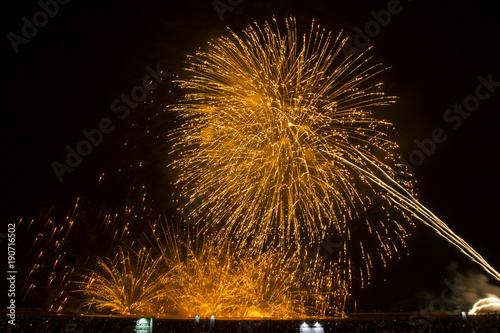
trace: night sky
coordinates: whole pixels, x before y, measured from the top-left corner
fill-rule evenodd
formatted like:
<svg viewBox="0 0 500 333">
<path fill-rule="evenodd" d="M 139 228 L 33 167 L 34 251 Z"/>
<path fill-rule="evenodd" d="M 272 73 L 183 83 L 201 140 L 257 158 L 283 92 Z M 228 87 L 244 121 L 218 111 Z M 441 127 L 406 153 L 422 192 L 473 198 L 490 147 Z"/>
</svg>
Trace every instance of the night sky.
<svg viewBox="0 0 500 333">
<path fill-rule="evenodd" d="M 466 119 L 446 121 L 443 117 L 454 104 L 462 104 L 467 97 L 475 93 L 481 77 L 500 83 L 500 35 L 499 4 L 495 1 L 434 1 L 402 0 L 397 7 L 394 1 L 233 1 L 232 11 L 224 11 L 222 21 L 211 0 L 163 1 L 72 1 L 60 5 L 57 12 L 15 51 L 8 37 L 10 32 L 21 36 L 24 16 L 31 22 L 41 7 L 34 1 L 4 1 L 2 11 L 4 67 L 2 74 L 2 207 L 1 216 L 2 224 L 15 221 L 43 206 L 71 204 L 77 196 L 86 196 L 95 204 L 119 205 L 131 184 L 146 184 L 158 203 L 170 195 L 165 167 L 168 144 L 157 144 L 146 135 L 147 130 L 165 133 L 175 125 L 163 118 L 156 121 L 146 120 L 154 107 L 142 105 L 130 110 L 130 116 L 120 119 L 110 106 L 113 101 L 139 84 L 147 73 L 146 66 L 174 74 L 180 73 L 186 56 L 210 39 L 223 35 L 226 25 L 238 32 L 253 20 L 260 22 L 275 16 L 279 19 L 294 14 L 299 24 L 307 27 L 313 18 L 322 26 L 336 32 L 340 30 L 353 37 L 375 18 L 371 11 L 379 12 L 393 5 L 399 12 L 391 15 L 390 22 L 370 39 L 375 57 L 391 69 L 380 76 L 389 94 L 399 96 L 397 104 L 383 111 L 383 116 L 396 124 L 400 152 L 407 161 L 417 147 L 415 140 L 430 139 L 435 128 L 441 128 L 447 137 L 414 171 L 419 200 L 475 248 L 494 267 L 500 270 L 499 175 L 499 157 L 500 84 L 491 87 L 492 91 Z M 451 262 L 456 262 L 460 273 L 481 269 L 427 228 L 419 223 L 410 244 L 410 256 L 375 274 L 372 287 L 355 291 L 358 308 L 366 311 L 397 309 L 414 303 L 423 287 L 440 293 Z M 51 166 L 54 161 L 64 162 L 67 145 L 74 147 L 84 138 L 81 131 L 95 129 L 103 118 L 111 119 L 115 127 L 88 156 L 59 182 Z M 124 177 L 111 180 L 108 188 L 96 189 L 97 180 L 103 172 L 112 175 L 114 170 L 139 162 L 146 163 L 145 171 L 131 172 Z M 167 104 L 176 102 L 180 93 L 170 85 L 167 77 L 150 96 Z M 124 142 L 133 143 L 138 149 L 124 149 Z"/>
</svg>

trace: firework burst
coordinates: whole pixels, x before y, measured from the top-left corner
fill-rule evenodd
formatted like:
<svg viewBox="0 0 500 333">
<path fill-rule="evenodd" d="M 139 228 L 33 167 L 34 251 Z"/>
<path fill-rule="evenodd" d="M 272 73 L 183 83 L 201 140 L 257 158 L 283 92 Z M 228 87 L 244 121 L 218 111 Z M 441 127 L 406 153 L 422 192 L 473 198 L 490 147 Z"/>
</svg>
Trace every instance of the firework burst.
<svg viewBox="0 0 500 333">
<path fill-rule="evenodd" d="M 393 125 L 382 119 L 371 115 L 372 109 L 394 103 L 395 98 L 384 94 L 381 83 L 373 83 L 373 78 L 385 68 L 365 56 L 343 58 L 341 50 L 347 39 L 322 30 L 313 22 L 309 32 L 299 36 L 295 19 L 286 19 L 286 29 L 280 29 L 278 23 L 253 24 L 240 35 L 233 32 L 210 43 L 189 59 L 189 78 L 177 81 L 187 92 L 184 101 L 175 108 L 184 124 L 171 134 L 177 140 L 173 153 L 178 155 L 171 167 L 179 173 L 177 185 L 197 209 L 191 212 L 190 218 L 217 232 L 220 239 L 233 238 L 242 248 L 250 242 L 255 249 L 292 246 L 298 250 L 331 234 L 345 246 L 354 247 L 365 262 L 364 268 L 366 280 L 375 259 L 380 258 L 385 265 L 386 259 L 399 256 L 399 250 L 406 247 L 407 229 L 413 225 L 405 214 L 392 219 L 391 212 L 400 210 L 382 195 L 383 190 L 373 185 L 359 169 L 369 170 L 366 161 L 359 157 L 358 150 L 392 176 L 396 145 L 387 135 Z M 352 241 L 350 228 L 364 228 L 377 245 L 369 246 L 361 239 Z M 344 248 L 338 262 L 350 273 L 354 268 Z M 376 221 L 362 216 L 369 209 L 377 209 L 382 218 Z M 411 190 L 411 183 L 401 183 L 406 189 Z"/>
</svg>

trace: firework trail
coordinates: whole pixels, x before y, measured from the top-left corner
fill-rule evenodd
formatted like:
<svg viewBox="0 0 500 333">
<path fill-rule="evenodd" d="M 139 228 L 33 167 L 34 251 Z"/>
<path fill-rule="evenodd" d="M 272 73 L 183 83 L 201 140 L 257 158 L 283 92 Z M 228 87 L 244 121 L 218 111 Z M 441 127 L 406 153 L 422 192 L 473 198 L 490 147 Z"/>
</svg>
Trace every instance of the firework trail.
<svg viewBox="0 0 500 333">
<path fill-rule="evenodd" d="M 375 173 L 370 170 L 361 169 L 355 164 L 346 160 L 344 162 L 351 165 L 355 168 L 359 168 L 360 172 L 364 173 L 369 180 L 378 186 L 382 187 L 386 192 L 389 199 L 402 209 L 409 212 L 412 216 L 431 228 L 435 231 L 447 241 L 459 249 L 463 253 L 473 261 L 480 265 L 484 270 L 497 280 L 500 281 L 500 273 L 493 268 L 485 259 L 466 242 L 452 231 L 447 225 L 422 204 L 416 200 L 413 195 L 403 188 L 400 184 L 395 181 L 382 169 L 372 162 L 369 158 L 359 151 L 358 152 L 359 156 L 375 169 L 383 177 L 377 177 Z"/>
<path fill-rule="evenodd" d="M 396 145 L 386 134 L 394 127 L 385 120 L 371 116 L 371 110 L 394 103 L 395 98 L 384 94 L 381 83 L 370 83 L 384 68 L 365 55 L 344 59 L 341 51 L 346 39 L 321 29 L 313 22 L 309 32 L 299 36 L 295 18 L 285 20 L 286 30 L 280 29 L 277 22 L 251 25 L 240 36 L 233 32 L 211 42 L 189 59 L 188 78 L 176 82 L 189 93 L 175 109 L 183 123 L 172 135 L 176 143 L 172 152 L 176 159 L 169 167 L 179 175 L 176 185 L 196 209 L 190 213 L 190 219 L 204 225 L 202 232 L 215 231 L 218 239 L 233 238 L 241 248 L 250 244 L 258 251 L 267 247 L 304 249 L 304 245 L 324 238 L 329 229 L 344 244 L 351 242 L 351 228 L 364 228 L 377 243 L 372 250 L 362 239 L 355 243 L 365 262 L 365 272 L 370 270 L 377 258 L 383 261 L 399 256 L 400 249 L 406 248 L 407 230 L 414 225 L 404 213 L 396 220 L 388 212 L 395 206 L 382 195 L 382 190 L 372 184 L 361 170 L 368 170 L 368 163 L 358 157 L 358 150 L 369 156 L 371 161 L 392 176 Z M 375 207 L 386 214 L 379 224 L 368 218 L 360 221 L 360 213 Z M 344 247 L 339 262 L 350 272 L 355 269 Z M 402 186 L 411 192 L 411 183 L 405 182 Z M 357 161 L 355 167 L 343 161 Z"/>
</svg>

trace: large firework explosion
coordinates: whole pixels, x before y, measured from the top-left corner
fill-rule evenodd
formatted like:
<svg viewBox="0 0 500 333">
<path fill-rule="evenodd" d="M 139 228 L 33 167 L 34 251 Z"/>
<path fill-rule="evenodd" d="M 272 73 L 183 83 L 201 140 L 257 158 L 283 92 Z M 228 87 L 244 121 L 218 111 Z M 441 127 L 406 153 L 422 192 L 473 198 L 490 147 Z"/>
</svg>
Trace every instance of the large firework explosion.
<svg viewBox="0 0 500 333">
<path fill-rule="evenodd" d="M 396 98 L 384 94 L 379 83 L 373 80 L 384 68 L 365 55 L 344 58 L 341 50 L 347 40 L 340 35 L 335 36 L 313 23 L 308 33 L 300 35 L 294 18 L 285 20 L 286 28 L 280 30 L 278 22 L 251 25 L 240 35 L 232 32 L 211 42 L 188 59 L 188 77 L 177 82 L 188 92 L 175 110 L 184 123 L 172 135 L 177 141 L 174 151 L 178 159 L 170 166 L 180 174 L 177 184 L 182 194 L 187 196 L 191 206 L 197 206 L 189 218 L 205 226 L 204 231 L 215 232 L 220 239 L 233 238 L 242 248 L 251 243 L 254 249 L 290 247 L 302 252 L 311 242 L 316 243 L 330 235 L 345 248 L 339 250 L 338 262 L 344 269 L 348 280 L 354 267 L 351 261 L 355 256 L 346 254 L 357 252 L 364 262 L 361 269 L 367 280 L 374 260 L 381 259 L 384 264 L 388 258 L 399 256 L 398 252 L 406 247 L 407 229 L 413 225 L 408 217 L 383 196 L 384 190 L 372 184 L 359 169 L 369 170 L 369 164 L 358 155 L 359 150 L 392 177 L 396 145 L 387 134 L 393 129 L 390 123 L 371 113 L 378 107 L 392 104 Z M 366 230 L 366 237 L 353 237 L 362 229 Z M 364 214 L 368 209 L 375 212 L 370 218 Z M 411 183 L 400 184 L 411 191 Z"/>
</svg>

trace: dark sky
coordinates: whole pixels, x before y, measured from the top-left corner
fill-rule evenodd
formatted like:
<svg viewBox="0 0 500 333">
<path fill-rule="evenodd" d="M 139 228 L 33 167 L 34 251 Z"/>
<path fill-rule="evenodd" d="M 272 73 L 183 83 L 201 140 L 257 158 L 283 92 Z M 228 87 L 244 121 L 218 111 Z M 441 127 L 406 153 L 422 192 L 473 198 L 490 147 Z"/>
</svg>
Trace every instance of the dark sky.
<svg viewBox="0 0 500 333">
<path fill-rule="evenodd" d="M 185 54 L 190 53 L 209 39 L 223 34 L 226 25 L 236 30 L 243 28 L 253 19 L 260 21 L 271 18 L 295 15 L 300 23 L 314 19 L 323 26 L 334 31 L 342 29 L 352 37 L 375 17 L 370 12 L 386 9 L 392 1 L 242 1 L 220 19 L 211 1 L 118 1 L 74 0 L 59 6 L 58 12 L 15 52 L 7 36 L 10 31 L 21 36 L 24 16 L 31 22 L 41 6 L 34 1 L 6 1 L 2 3 L 3 50 L 2 147 L 2 223 L 15 220 L 40 203 L 66 204 L 82 193 L 92 196 L 96 180 L 102 172 L 127 164 L 129 155 L 120 153 L 125 140 L 140 140 L 140 132 L 129 131 L 132 122 L 143 118 L 133 114 L 121 122 L 110 110 L 111 102 L 140 83 L 146 73 L 145 66 L 161 68 L 175 74 L 182 68 Z M 474 95 L 479 75 L 500 83 L 500 32 L 499 7 L 496 1 L 435 1 L 401 0 L 398 14 L 393 14 L 389 23 L 370 39 L 374 55 L 387 66 L 393 67 L 382 76 L 389 93 L 400 97 L 399 102 L 388 110 L 386 117 L 396 124 L 401 154 L 407 159 L 417 147 L 414 141 L 430 138 L 434 128 L 442 128 L 447 136 L 414 172 L 419 200 L 467 241 L 495 267 L 500 269 L 499 245 L 500 231 L 497 209 L 500 205 L 499 186 L 498 126 L 500 107 L 500 86 L 479 104 L 478 108 L 454 130 L 450 127 L 456 122 L 445 122 L 443 115 L 454 103 L 461 104 L 467 96 Z M 410 243 L 410 258 L 393 264 L 389 269 L 376 275 L 373 287 L 358 293 L 358 305 L 364 309 L 387 309 L 392 305 L 413 298 L 421 286 L 442 290 L 447 264 L 457 260 L 461 271 L 479 268 L 424 227 L 419 227 Z M 54 160 L 64 161 L 66 145 L 75 146 L 82 138 L 82 130 L 95 128 L 102 118 L 112 118 L 117 130 L 105 136 L 102 143 L 60 183 L 50 165 Z M 161 160 L 161 146 L 143 152 L 150 164 Z M 163 182 L 161 172 L 153 168 L 145 178 L 152 183 Z M 156 124 L 156 130 L 161 125 L 168 129 L 173 124 Z M 176 96 L 166 97 L 155 91 L 168 102 Z"/>
</svg>

